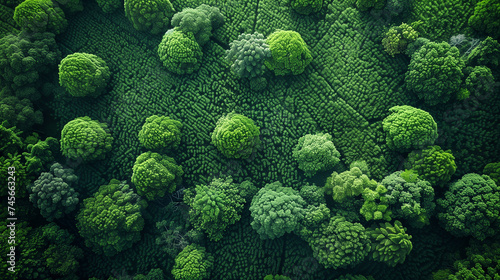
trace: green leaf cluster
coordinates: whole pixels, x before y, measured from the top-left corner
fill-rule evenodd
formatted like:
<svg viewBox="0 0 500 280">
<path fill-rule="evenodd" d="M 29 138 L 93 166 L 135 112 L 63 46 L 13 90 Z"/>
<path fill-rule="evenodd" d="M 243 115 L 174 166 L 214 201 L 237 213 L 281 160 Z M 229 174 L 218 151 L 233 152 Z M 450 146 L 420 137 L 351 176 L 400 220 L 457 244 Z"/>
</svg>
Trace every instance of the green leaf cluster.
<svg viewBox="0 0 500 280">
<path fill-rule="evenodd" d="M 314 184 L 305 184 L 305 185 L 301 187 L 299 193 L 301 197 L 305 200 L 307 204 L 311 205 L 318 206 L 321 204 L 326 204 L 325 195 L 325 188 L 323 188 L 319 187 Z"/>
<path fill-rule="evenodd" d="M 190 74 L 196 71 L 200 68 L 203 54 L 200 45 L 196 42 L 192 32 L 183 32 L 174 29 L 170 29 L 165 34 L 161 42 L 158 47 L 158 54 L 162 63 L 168 71 L 181 75 L 184 74 Z"/>
<path fill-rule="evenodd" d="M 239 186 L 246 186 L 252 188 L 256 191 L 256 187 L 250 182 L 246 181 L 239 184 L 234 183 L 231 177 L 225 178 L 214 178 L 209 185 L 197 185 L 195 189 L 195 193 L 191 192 L 187 192 L 184 196 L 185 203 L 190 206 L 189 217 L 195 228 L 206 233 L 210 240 L 217 241 L 222 239 L 224 232 L 228 226 L 233 224 L 240 220 L 242 211 L 247 197 L 245 191 L 248 190 Z"/>
<path fill-rule="evenodd" d="M 223 155 L 229 158 L 240 158 L 245 159 L 251 156 L 256 151 L 260 144 L 259 134 L 260 136 L 260 128 L 256 126 L 253 120 L 243 115 L 232 112 L 218 119 L 215 129 L 211 135 L 212 143 Z"/>
<path fill-rule="evenodd" d="M 208 279 L 210 275 L 213 264 L 214 258 L 210 253 L 206 252 L 205 248 L 197 244 L 190 244 L 183 249 L 177 256 L 175 259 L 175 264 L 172 270 L 172 274 L 175 280 L 197 280 Z"/>
<path fill-rule="evenodd" d="M 423 110 L 407 105 L 395 106 L 389 109 L 390 115 L 385 118 L 382 123 L 383 129 L 386 133 L 386 141 L 389 148 L 393 150 L 402 151 L 406 151 L 414 149 L 420 149 L 429 145 L 432 145 L 438 137 L 437 124 L 429 113 Z"/>
<path fill-rule="evenodd" d="M 296 190 L 289 187 L 283 187 L 279 181 L 267 184 L 257 192 L 253 198 L 249 209 L 253 218 L 252 227 L 259 234 L 262 239 L 275 239 L 281 237 L 286 233 L 290 233 L 298 229 L 300 223 L 306 214 L 305 209 L 306 203 Z"/>
<path fill-rule="evenodd" d="M 435 209 L 434 194 L 434 189 L 428 181 L 418 178 L 415 173 L 408 171 L 397 171 L 384 178 L 380 183 L 387 188 L 387 193 L 383 194 L 388 200 L 393 218 L 407 219 L 412 226 L 419 227 L 429 224 L 430 217 L 433 215 Z"/>
<path fill-rule="evenodd" d="M 296 233 L 301 237 L 306 240 L 312 235 L 314 230 L 324 222 L 328 222 L 333 214 L 332 215 L 330 209 L 323 203 L 316 206 L 314 205 L 308 205 L 305 210 L 304 219 L 300 223 L 299 230 L 296 230 Z"/>
<path fill-rule="evenodd" d="M 33 102 L 39 100 L 41 96 L 39 89 L 43 81 L 40 77 L 48 74 L 53 71 L 53 67 L 60 59 L 61 54 L 55 40 L 55 34 L 47 32 L 41 33 L 34 33 L 22 32 L 16 35 L 10 34 L 0 38 L 0 83 L 2 83 L 2 97 L 7 96 L 17 96 L 19 100 L 28 99 Z"/>
<path fill-rule="evenodd" d="M 405 23 L 403 23 L 396 27 L 391 27 L 385 35 L 383 39 L 382 38 L 382 43 L 387 53 L 394 57 L 395 54 L 403 53 L 406 49 L 408 44 L 414 42 L 418 36 L 418 32 L 414 30 L 411 26 Z"/>
<path fill-rule="evenodd" d="M 357 167 L 353 167 L 349 170 L 341 173 L 333 172 L 332 175 L 327 178 L 326 183 L 324 188 L 327 195 L 331 195 L 334 201 L 341 203 L 348 198 L 358 196 L 362 194 L 365 188 L 375 188 L 377 184 L 374 180 L 370 180 L 366 174 L 363 174 L 361 170 Z"/>
<path fill-rule="evenodd" d="M 117 10 L 118 8 L 123 7 L 123 2 L 120 0 L 96 0 L 97 3 L 104 13 L 111 13 Z"/>
<path fill-rule="evenodd" d="M 488 175 L 496 184 L 498 186 L 500 186 L 500 162 L 497 162 L 493 163 L 489 163 L 484 167 L 483 172 L 484 175 Z"/>
<path fill-rule="evenodd" d="M 304 171 L 306 176 L 311 177 L 315 175 L 319 171 L 325 171 L 334 167 L 340 160 L 340 155 L 332 141 L 332 136 L 327 133 L 318 133 L 316 134 L 307 134 L 298 139 L 298 143 L 294 148 L 292 152 L 293 157 L 299 162 L 299 169 Z"/>
<path fill-rule="evenodd" d="M 21 28 L 28 31 L 37 33 L 46 32 L 51 32 L 57 34 L 59 34 L 64 31 L 67 26 L 67 20 L 65 19 L 65 15 L 62 9 L 57 6 L 50 0 L 25 0 L 15 8 L 14 19 Z"/>
<path fill-rule="evenodd" d="M 86 116 L 77 118 L 67 123 L 63 128 L 61 132 L 61 149 L 62 155 L 74 160 L 93 161 L 91 160 L 103 159 L 106 153 L 110 151 L 113 140 L 106 123 L 102 123 L 98 121 L 92 120 L 90 117 Z"/>
<path fill-rule="evenodd" d="M 292 0 L 291 2 L 291 6 L 293 10 L 300 14 L 308 15 L 312 13 L 315 13 L 320 11 L 323 5 L 323 0 Z"/>
<path fill-rule="evenodd" d="M 265 36 L 257 32 L 250 34 L 243 33 L 239 35 L 237 39 L 230 43 L 230 49 L 226 51 L 226 55 L 225 59 L 231 63 L 231 69 L 238 77 L 251 79 L 261 77 L 264 73 L 266 69 L 264 63 L 266 59 L 270 59 L 271 55 L 270 49 L 266 42 Z"/>
<path fill-rule="evenodd" d="M 141 200 L 139 196 L 133 192 L 131 188 L 126 184 L 117 180 L 112 179 L 108 185 L 101 186 L 98 191 L 91 197 L 84 200 L 81 208 L 76 218 L 77 222 L 77 227 L 81 235 L 85 240 L 86 246 L 91 248 L 94 252 L 108 256 L 113 256 L 126 249 L 131 248 L 133 244 L 140 240 L 141 236 L 141 232 L 144 226 L 144 220 L 142 216 L 142 212 L 148 205 L 145 200 Z"/>
<path fill-rule="evenodd" d="M 268 36 L 266 42 L 269 46 L 272 55 L 271 59 L 265 61 L 265 65 L 277 75 L 283 75 L 290 74 L 297 75 L 302 73 L 307 65 L 312 61 L 312 55 L 307 45 L 298 32 L 292 31 L 277 30 Z"/>
<path fill-rule="evenodd" d="M 29 199 L 40 211 L 41 215 L 49 221 L 60 218 L 74 210 L 78 204 L 79 200 L 78 197 L 79 193 L 75 191 L 73 187 L 79 177 L 73 174 L 73 169 L 65 168 L 59 163 L 55 163 L 50 167 L 50 171 L 42 173 L 28 188 L 30 194 Z"/>
<path fill-rule="evenodd" d="M 16 128 L 8 128 L 1 124 L 0 125 L 0 168 L 5 171 L 0 173 L 0 180 L 2 180 L 6 183 L 0 185 L 0 196 L 7 196 L 8 192 L 15 194 L 15 198 L 24 198 L 27 194 L 26 186 L 31 183 L 32 178 L 27 171 L 26 163 L 22 156 L 23 153 L 26 146 L 23 140 L 20 136 L 21 132 L 16 130 Z M 14 192 L 8 189 L 8 177 L 11 175 L 7 172 L 9 167 L 14 167 L 15 169 L 16 188 Z"/>
<path fill-rule="evenodd" d="M 387 193 L 387 189 L 384 185 L 376 183 L 377 184 L 370 184 L 370 186 L 364 189 L 362 195 L 364 202 L 360 210 L 360 214 L 364 216 L 367 221 L 376 220 L 383 220 L 390 221 L 391 219 L 392 212 L 389 207 L 389 201 L 385 194 Z"/>
<path fill-rule="evenodd" d="M 463 75 L 462 71 L 465 66 L 464 62 L 460 57 L 459 51 L 456 47 L 452 47 L 446 42 L 437 43 L 433 42 L 429 42 L 418 49 L 412 56 L 408 70 L 405 76 L 405 83 L 407 88 L 412 91 L 427 104 L 433 106 L 441 103 L 445 103 L 455 96 L 461 87 Z"/>
<path fill-rule="evenodd" d="M 157 34 L 164 31 L 167 27 L 171 18 L 175 11 L 170 1 L 168 0 L 125 0 L 124 2 L 125 14 L 136 30 L 141 31 L 149 32 L 152 34 Z M 110 12 L 114 9 L 114 4 L 109 7 Z"/>
<path fill-rule="evenodd" d="M 490 177 L 486 175 L 482 175 L 470 173 L 465 175 L 455 183 L 451 184 L 443 199 L 438 199 L 437 202 L 441 209 L 438 218 L 447 231 L 458 237 L 471 236 L 479 240 L 483 240 L 488 237 L 495 236 L 499 231 L 500 222 L 499 218 L 500 212 L 500 189 Z"/>
<path fill-rule="evenodd" d="M 27 152 L 23 153 L 25 157 L 27 164 L 27 172 L 34 174 L 38 174 L 42 172 L 42 171 L 46 171 L 50 168 L 49 164 L 55 162 L 60 153 L 60 145 L 58 139 L 51 137 L 47 137 L 44 141 L 40 140 L 35 144 L 27 144 Z"/>
<path fill-rule="evenodd" d="M 62 59 L 59 65 L 59 84 L 66 89 L 71 96 L 76 97 L 83 97 L 87 96 L 96 97 L 103 93 L 109 82 L 111 74 L 109 68 L 104 60 L 94 54 L 82 53 L 73 53 Z"/>
<path fill-rule="evenodd" d="M 16 246 L 16 261 L 14 274 L 7 270 L 7 266 L 1 266 L 9 275 L 8 279 L 17 280 L 61 278 L 73 279 L 77 278 L 76 274 L 80 266 L 80 260 L 84 257 L 82 249 L 72 244 L 74 240 L 74 236 L 54 223 L 50 223 L 40 227 L 33 228 L 28 226 L 26 222 L 16 223 L 16 233 L 15 244 L 11 244 Z M 7 240 L 11 230 L 6 227 L 6 223 L 0 224 L 0 235 L 2 239 Z M 0 246 L 2 254 L 7 255 L 10 246 Z"/>
<path fill-rule="evenodd" d="M 496 40 L 491 37 L 487 37 L 475 48 L 471 50 L 467 57 L 467 64 L 474 66 L 486 66 L 492 69 L 496 69 L 500 64 L 500 43 Z"/>
<path fill-rule="evenodd" d="M 420 178 L 429 182 L 433 186 L 442 186 L 449 181 L 456 170 L 455 158 L 450 150 L 443 151 L 440 146 L 434 145 L 426 148 L 420 151 L 414 151 L 409 154 L 407 162 L 405 163 L 405 167 L 411 169 L 417 173 Z"/>
<path fill-rule="evenodd" d="M 449 0 L 445 1 L 423 0 L 415 0 L 410 2 L 411 8 L 411 14 L 409 19 L 412 23 L 420 20 L 421 23 L 418 29 L 420 35 L 433 41 L 440 42 L 449 40 L 451 36 L 458 34 L 464 33 L 467 27 L 467 21 L 474 11 L 474 6 L 479 0 L 472 1 L 466 0 Z"/>
<path fill-rule="evenodd" d="M 334 268 L 332 269 L 352 267 L 363 261 L 370 252 L 371 248 L 370 238 L 362 224 L 349 222 L 340 216 L 334 216 L 327 222 L 322 224 L 314 230 L 312 236 L 306 240 L 312 248 L 314 257 L 326 268 Z"/>
<path fill-rule="evenodd" d="M 468 23 L 471 27 L 480 32 L 490 35 L 494 38 L 500 38 L 500 0 L 483 0 L 476 4 L 474 10 L 474 14 L 468 19 Z"/>
<path fill-rule="evenodd" d="M 220 12 L 219 8 L 210 6 L 205 4 L 203 4 L 195 8 L 185 8 L 180 12 L 177 13 L 172 17 L 171 24 L 175 29 L 185 33 L 192 33 L 196 41 L 200 46 L 204 46 L 209 40 L 212 35 L 212 30 L 217 28 L 223 25 L 225 18 Z"/>
<path fill-rule="evenodd" d="M 43 259 L 49 271 L 53 274 L 61 276 L 69 276 L 77 272 L 79 266 L 79 262 L 78 260 L 84 257 L 83 250 L 76 246 L 71 244 L 74 240 L 74 236 L 64 229 L 61 229 L 56 223 L 51 223 L 41 227 L 42 237 L 49 245 L 43 253 Z"/>
<path fill-rule="evenodd" d="M 150 150 L 155 150 L 162 151 L 167 149 L 176 148 L 180 144 L 181 138 L 181 133 L 182 123 L 167 116 L 162 116 L 154 115 L 147 118 L 138 135 L 139 141 L 141 145 Z"/>
<path fill-rule="evenodd" d="M 371 9 L 371 8 L 376 9 L 378 10 L 383 9 L 386 4 L 386 0 L 356 0 L 356 7 L 361 11 L 367 11 Z"/>
<path fill-rule="evenodd" d="M 404 262 L 407 256 L 411 251 L 413 247 L 410 235 L 406 233 L 406 230 L 399 221 L 395 221 L 393 225 L 387 222 L 379 224 L 379 227 L 368 228 L 367 232 L 372 241 L 372 253 L 371 257 L 376 261 L 385 263 L 389 266 L 393 267 Z"/>
<path fill-rule="evenodd" d="M 165 193 L 172 193 L 182 181 L 182 176 L 184 172 L 181 166 L 177 165 L 176 161 L 170 157 L 149 151 L 138 156 L 134 164 L 132 171 L 133 171 L 131 179 L 132 182 L 135 186 L 138 194 L 145 197 L 149 200 L 154 200 L 165 196 Z"/>
<path fill-rule="evenodd" d="M 0 120 L 5 121 L 5 126 L 10 127 L 15 127 L 23 131 L 29 131 L 33 125 L 37 124 L 39 125 L 43 123 L 43 116 L 41 111 L 35 109 L 33 104 L 28 98 L 20 99 L 16 96 L 2 95 L 0 97 Z"/>
<path fill-rule="evenodd" d="M 494 94 L 495 88 L 495 79 L 491 70 L 491 69 L 485 66 L 474 66 L 470 71 L 465 81 L 465 86 L 468 91 L 472 96 L 477 97 L 484 96 L 489 97 Z"/>
<path fill-rule="evenodd" d="M 497 241 L 479 242 L 474 239 L 470 241 L 470 246 L 466 250 L 467 259 L 456 261 L 453 265 L 453 273 L 449 274 L 447 279 L 452 280 L 471 280 L 492 279 L 496 279 L 500 278 L 500 243 Z"/>
</svg>

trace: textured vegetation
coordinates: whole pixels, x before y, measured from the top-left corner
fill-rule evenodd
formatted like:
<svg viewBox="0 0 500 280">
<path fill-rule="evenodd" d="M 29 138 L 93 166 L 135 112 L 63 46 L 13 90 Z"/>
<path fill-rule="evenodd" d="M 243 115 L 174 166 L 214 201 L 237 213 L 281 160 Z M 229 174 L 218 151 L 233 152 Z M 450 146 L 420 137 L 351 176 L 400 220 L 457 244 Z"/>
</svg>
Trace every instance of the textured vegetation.
<svg viewBox="0 0 500 280">
<path fill-rule="evenodd" d="M 389 280 L 456 279 L 495 279 L 498 274 L 499 187 L 500 113 L 500 45 L 498 41 L 498 0 L 375 0 L 272 0 L 240 1 L 193 0 L 0 0 L 0 172 L 2 207 L 16 208 L 16 271 L 8 279 L 192 279 Z M 8 240 L 11 230 L 4 224 L 0 225 L 1 240 Z M 10 250 L 6 241 L 0 245 L 0 253 L 6 256 Z M 2 273 L 8 272 L 9 263 L 1 262 Z M 1 211 L 4 221 L 11 214 Z"/>
</svg>

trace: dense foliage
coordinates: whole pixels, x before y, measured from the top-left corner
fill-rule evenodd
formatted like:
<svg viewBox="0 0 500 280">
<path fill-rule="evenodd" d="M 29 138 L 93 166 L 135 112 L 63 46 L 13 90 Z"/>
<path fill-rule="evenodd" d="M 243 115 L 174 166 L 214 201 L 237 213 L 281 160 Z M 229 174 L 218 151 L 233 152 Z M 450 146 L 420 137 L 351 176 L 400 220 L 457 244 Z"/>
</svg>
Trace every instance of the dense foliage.
<svg viewBox="0 0 500 280">
<path fill-rule="evenodd" d="M 340 160 L 340 155 L 332 141 L 332 138 L 330 134 L 319 133 L 317 134 L 308 134 L 300 138 L 297 145 L 293 150 L 293 157 L 298 161 L 300 169 L 304 171 L 306 176 L 310 177 L 315 175 L 319 171 L 325 171 L 334 167 Z"/>
<path fill-rule="evenodd" d="M 390 149 L 404 151 L 422 148 L 428 145 L 432 145 L 438 137 L 437 125 L 432 116 L 427 112 L 423 110 L 405 105 L 403 106 L 396 106 L 389 109 L 391 113 L 388 117 L 383 120 L 383 129 L 386 133 L 387 137 L 386 138 L 387 144 Z"/>
<path fill-rule="evenodd" d="M 409 90 L 414 91 L 421 100 L 422 98 L 427 105 L 436 105 L 440 103 L 444 103 L 455 97 L 461 86 L 463 75 L 464 62 L 460 57 L 460 53 L 456 47 L 451 47 L 447 42 L 437 43 L 431 42 L 426 44 L 413 54 L 405 78 L 405 82 Z"/>
<path fill-rule="evenodd" d="M 260 144 L 260 138 L 259 140 L 260 131 L 258 126 L 256 126 L 253 120 L 243 115 L 232 112 L 218 119 L 215 129 L 211 134 L 212 142 L 223 155 L 229 158 L 247 158 L 254 153 Z"/>
<path fill-rule="evenodd" d="M 259 234 L 262 239 L 275 239 L 281 237 L 286 233 L 290 233 L 296 230 L 304 216 L 305 212 L 305 202 L 295 189 L 288 187 L 283 187 L 280 182 L 265 184 L 265 187 L 260 189 L 253 198 L 249 209 L 253 218 L 251 225 Z"/>
<path fill-rule="evenodd" d="M 153 116 L 147 118 L 138 135 L 139 141 L 141 145 L 150 150 L 163 150 L 175 148 L 180 144 L 181 138 L 181 133 L 182 123 L 181 123 L 166 116 L 153 115 Z"/>
<path fill-rule="evenodd" d="M 408 160 L 405 164 L 406 167 L 416 172 L 420 178 L 429 182 L 433 186 L 442 186 L 451 179 L 456 170 L 455 158 L 450 150 L 444 151 L 441 147 L 434 145 L 435 146 L 430 146 L 420 151 L 414 151 L 409 154 Z"/>
<path fill-rule="evenodd" d="M 371 257 L 376 261 L 385 263 L 390 266 L 395 266 L 399 263 L 403 263 L 406 257 L 412 250 L 411 236 L 406 233 L 406 230 L 399 221 L 395 221 L 394 226 L 386 222 L 385 224 L 381 223 L 379 227 L 374 227 L 367 230 L 372 240 L 372 253 Z"/>
<path fill-rule="evenodd" d="M 78 178 L 73 173 L 73 169 L 65 168 L 59 163 L 55 163 L 50 167 L 50 171 L 42 173 L 38 179 L 32 185 L 28 187 L 30 194 L 30 200 L 40 211 L 41 215 L 49 221 L 60 218 L 64 215 L 76 209 L 79 201 L 78 194 L 73 188 Z"/>
<path fill-rule="evenodd" d="M 170 19 L 174 13 L 174 9 L 169 0 L 125 0 L 124 3 L 125 14 L 136 30 L 149 32 L 155 34 L 162 32 L 169 24 Z M 106 7 L 102 9 L 114 9 L 112 4 L 110 8 Z"/>
<path fill-rule="evenodd" d="M 57 6 L 50 0 L 27 0 L 15 7 L 14 19 L 21 28 L 33 32 L 51 32 L 57 34 L 61 33 L 66 28 L 67 24 L 63 10 Z"/>
<path fill-rule="evenodd" d="M 480 175 L 473 173 L 465 175 L 458 181 L 450 185 L 449 189 L 445 194 L 444 199 L 437 199 L 438 204 L 441 208 L 438 218 L 448 231 L 457 236 L 471 236 L 480 240 L 483 240 L 488 237 L 495 236 L 499 231 L 499 221 L 498 216 L 500 213 L 500 189 L 490 177 L 486 175 Z"/>
<path fill-rule="evenodd" d="M 139 196 L 133 192 L 127 184 L 113 179 L 106 185 L 101 186 L 98 191 L 91 197 L 84 200 L 82 207 L 77 216 L 77 226 L 82 237 L 84 237 L 86 246 L 91 248 L 94 252 L 108 256 L 112 256 L 126 249 L 131 248 L 134 243 L 140 240 L 140 233 L 144 226 L 144 220 L 142 216 L 142 212 L 148 205 L 145 200 L 141 200 Z"/>
<path fill-rule="evenodd" d="M 10 279 L 213 279 L 389 280 L 448 279 L 494 279 L 498 274 L 498 182 L 500 103 L 500 45 L 498 39 L 497 1 L 485 0 L 283 0 L 234 1 L 176 0 L 4 0 L 0 2 L 0 170 L 2 208 L 15 207 L 16 272 L 5 275 Z M 1 240 L 9 240 L 12 230 L 4 223 L 0 225 Z M 76 64 L 59 73 L 58 67 L 77 54 Z M 1 242 L 0 253 L 7 257 L 11 244 Z M 11 264 L 4 261 L 0 266 L 3 276 Z M 2 210 L 0 217 L 5 220 L 13 214 Z M 60 83 L 59 74 L 75 83 Z M 79 182 L 71 182 L 70 167 Z M 50 169 L 58 161 L 64 168 Z"/>
<path fill-rule="evenodd" d="M 184 197 L 185 203 L 191 207 L 189 214 L 192 222 L 195 228 L 206 232 L 210 240 L 218 241 L 222 238 L 224 232 L 228 226 L 235 223 L 241 218 L 241 214 L 245 201 L 257 191 L 251 182 L 245 181 L 240 184 L 235 184 L 229 176 L 227 179 L 214 178 L 209 185 L 197 185 L 194 193 L 187 192 Z"/>
<path fill-rule="evenodd" d="M 398 219 L 403 219 L 408 221 L 410 225 L 417 227 L 422 227 L 429 224 L 430 218 L 434 214 L 435 206 L 434 198 L 435 194 L 433 188 L 429 182 L 418 178 L 416 174 L 408 170 L 406 171 L 397 171 L 389 175 L 380 182 L 387 188 L 387 193 L 383 195 L 388 199 L 388 202 L 392 211 L 392 217 Z"/>
<path fill-rule="evenodd" d="M 138 156 L 134 164 L 132 171 L 133 171 L 131 179 L 132 182 L 135 186 L 138 194 L 145 197 L 149 200 L 154 200 L 165 196 L 165 193 L 172 193 L 182 181 L 183 170 L 181 166 L 177 165 L 176 161 L 172 158 L 158 153 L 151 152 L 147 152 Z"/>
<path fill-rule="evenodd" d="M 76 118 L 65 125 L 61 132 L 61 148 L 62 154 L 70 159 L 75 160 L 89 161 L 104 158 L 105 154 L 110 151 L 113 139 L 106 124 L 93 120 L 89 116 Z"/>
</svg>

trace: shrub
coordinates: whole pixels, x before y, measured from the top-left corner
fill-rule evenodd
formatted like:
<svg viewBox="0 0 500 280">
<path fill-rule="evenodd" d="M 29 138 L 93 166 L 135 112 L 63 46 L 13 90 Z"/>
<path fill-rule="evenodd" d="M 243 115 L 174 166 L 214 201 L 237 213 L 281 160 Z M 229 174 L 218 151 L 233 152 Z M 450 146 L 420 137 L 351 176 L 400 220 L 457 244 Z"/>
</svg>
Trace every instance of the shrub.
<svg viewBox="0 0 500 280">
<path fill-rule="evenodd" d="M 96 97 L 100 95 L 105 89 L 109 81 L 111 74 L 109 69 L 105 61 L 96 55 L 85 53 L 73 53 L 64 58 L 59 65 L 59 82 L 73 97 L 83 97 L 87 96 Z"/>
</svg>

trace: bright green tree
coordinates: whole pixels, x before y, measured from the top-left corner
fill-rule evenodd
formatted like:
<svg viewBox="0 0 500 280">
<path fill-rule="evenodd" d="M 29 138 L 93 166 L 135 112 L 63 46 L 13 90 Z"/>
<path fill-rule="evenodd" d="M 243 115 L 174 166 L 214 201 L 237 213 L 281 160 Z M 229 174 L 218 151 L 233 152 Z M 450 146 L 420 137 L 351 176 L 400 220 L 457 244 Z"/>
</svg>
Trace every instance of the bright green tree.
<svg viewBox="0 0 500 280">
<path fill-rule="evenodd" d="M 483 240 L 488 237 L 494 236 L 498 234 L 500 227 L 500 189 L 490 177 L 486 175 L 479 175 L 474 173 L 470 173 L 465 175 L 455 183 L 451 184 L 443 199 L 438 199 L 437 202 L 441 208 L 438 218 L 447 231 L 458 237 L 471 236 L 479 240 Z"/>
<path fill-rule="evenodd" d="M 190 206 L 189 217 L 195 228 L 206 232 L 210 240 L 217 241 L 222 239 L 225 230 L 228 226 L 233 224 L 240 220 L 242 211 L 245 203 L 250 197 L 249 193 L 253 194 L 257 191 L 255 186 L 251 182 L 246 181 L 239 184 L 233 183 L 231 176 L 224 179 L 218 178 L 214 178 L 209 185 L 197 185 L 194 191 L 186 191 L 184 198 L 185 203 Z"/>
<path fill-rule="evenodd" d="M 63 10 L 55 5 L 51 0 L 25 0 L 15 8 L 14 19 L 21 28 L 33 32 L 37 32 L 39 33 L 48 31 L 56 34 L 60 34 L 66 28 L 67 24 Z"/>
<path fill-rule="evenodd" d="M 262 239 L 273 239 L 281 237 L 286 233 L 290 233 L 298 229 L 300 223 L 304 217 L 306 203 L 296 190 L 289 187 L 283 187 L 280 181 L 264 185 L 253 198 L 249 209 L 251 213 L 253 220 L 251 224 L 253 229 L 255 229 Z"/>
<path fill-rule="evenodd" d="M 112 179 L 108 185 L 101 186 L 98 191 L 91 197 L 84 200 L 82 207 L 76 218 L 77 220 L 77 227 L 81 235 L 85 240 L 86 246 L 91 248 L 94 252 L 108 256 L 113 256 L 126 249 L 131 248 L 134 243 L 140 240 L 144 222 L 142 215 L 142 211 L 148 206 L 147 202 L 134 193 L 130 187 L 126 184 L 117 180 Z"/>
<path fill-rule="evenodd" d="M 203 54 L 200 46 L 194 39 L 192 32 L 183 32 L 171 29 L 165 33 L 161 42 L 158 47 L 158 54 L 162 63 L 168 71 L 181 75 L 182 74 L 190 74 L 196 71 L 200 68 Z"/>
<path fill-rule="evenodd" d="M 212 35 L 212 30 L 221 26 L 224 22 L 224 16 L 220 12 L 219 8 L 210 6 L 205 4 L 203 4 L 194 9 L 190 8 L 185 8 L 180 12 L 176 13 L 172 18 L 171 23 L 175 29 L 184 33 L 192 33 L 197 43 L 201 46 L 205 45 L 209 40 Z"/>
<path fill-rule="evenodd" d="M 414 42 L 418 36 L 418 32 L 414 30 L 411 26 L 405 23 L 403 23 L 396 27 L 391 27 L 382 40 L 382 43 L 387 53 L 394 57 L 395 54 L 403 53 L 406 49 L 408 44 Z"/>
<path fill-rule="evenodd" d="M 240 158 L 244 159 L 249 157 L 259 147 L 260 143 L 259 137 L 260 133 L 259 127 L 255 125 L 254 121 L 245 116 L 231 112 L 218 120 L 215 128 L 211 135 L 212 142 L 223 155 L 229 158 Z"/>
<path fill-rule="evenodd" d="M 104 158 L 105 154 L 110 151 L 113 140 L 108 128 L 107 124 L 92 120 L 90 117 L 86 116 L 77 118 L 67 123 L 63 128 L 61 132 L 61 151 L 63 155 L 73 160 L 78 160 L 89 161 Z"/>
<path fill-rule="evenodd" d="M 354 266 L 364 260 L 371 250 L 371 245 L 370 238 L 365 228 L 360 223 L 353 223 L 346 221 L 344 217 L 340 216 L 333 216 L 330 220 L 315 228 L 312 233 L 306 240 L 312 248 L 314 257 L 326 268 L 345 268 Z"/>
<path fill-rule="evenodd" d="M 136 30 L 149 32 L 152 34 L 157 34 L 161 32 L 164 32 L 169 24 L 170 19 L 173 15 L 175 11 L 170 1 L 168 0 L 125 0 L 124 2 L 125 14 Z"/>
<path fill-rule="evenodd" d="M 495 38 L 500 38 L 500 0 L 482 0 L 475 6 L 474 13 L 468 20 L 469 25 L 476 30 L 490 35 Z"/>
<path fill-rule="evenodd" d="M 264 62 L 271 57 L 271 53 L 269 47 L 266 42 L 264 35 L 256 32 L 252 34 L 240 34 L 237 39 L 230 43 L 230 49 L 226 51 L 226 55 L 225 59 L 231 63 L 231 70 L 239 77 L 253 79 L 262 76 L 266 69 Z"/>
<path fill-rule="evenodd" d="M 87 96 L 96 97 L 103 93 L 110 79 L 111 74 L 109 68 L 104 60 L 95 55 L 86 53 L 73 53 L 64 58 L 59 65 L 59 84 L 65 88 L 73 97 L 83 97 Z"/>
<path fill-rule="evenodd" d="M 483 172 L 484 175 L 488 175 L 497 185 L 498 186 L 500 186 L 500 162 L 497 162 L 493 163 L 489 163 L 484 167 Z"/>
<path fill-rule="evenodd" d="M 306 176 L 311 177 L 315 175 L 319 171 L 325 171 L 334 167 L 340 160 L 340 155 L 332 141 L 332 136 L 327 133 L 318 133 L 316 134 L 307 134 L 298 139 L 298 143 L 295 147 L 292 152 L 293 157 L 298 161 L 300 169 L 304 171 Z"/>
<path fill-rule="evenodd" d="M 175 259 L 175 264 L 172 270 L 172 274 L 175 280 L 196 280 L 209 279 L 210 273 L 213 266 L 214 258 L 210 253 L 206 252 L 205 248 L 197 244 L 190 244 L 183 249 L 177 256 Z"/>
<path fill-rule="evenodd" d="M 176 148 L 180 144 L 181 138 L 181 133 L 182 123 L 178 121 L 172 119 L 167 116 L 162 116 L 154 115 L 147 118 L 145 123 L 140 131 L 138 135 L 139 141 L 141 145 L 150 150 L 156 150 L 161 151 L 167 149 Z"/>
<path fill-rule="evenodd" d="M 307 65 L 312 61 L 312 55 L 306 44 L 299 33 L 292 31 L 277 30 L 268 36 L 266 42 L 271 50 L 272 58 L 265 61 L 265 65 L 277 75 L 281 75 L 290 74 L 297 75 L 302 73 Z"/>
<path fill-rule="evenodd" d="M 386 133 L 386 139 L 388 147 L 393 150 L 404 151 L 408 151 L 414 149 L 420 149 L 426 146 L 433 144 L 438 137 L 437 124 L 429 113 L 420 109 L 415 108 L 411 106 L 406 105 L 402 106 L 395 106 L 389 109 L 390 115 L 382 121 L 383 129 Z"/>
<path fill-rule="evenodd" d="M 434 195 L 434 190 L 429 182 L 419 178 L 411 169 L 406 171 L 397 171 L 385 177 L 381 182 L 382 185 L 387 188 L 387 192 L 384 195 L 387 199 L 391 209 L 393 218 L 396 218 L 408 220 L 411 226 L 418 227 L 422 227 L 429 224 L 429 220 L 434 213 L 435 208 Z"/>
<path fill-rule="evenodd" d="M 182 180 L 183 170 L 181 166 L 177 165 L 174 159 L 170 157 L 149 151 L 138 156 L 134 164 L 132 171 L 133 171 L 131 179 L 132 182 L 135 186 L 138 194 L 145 197 L 149 200 L 154 200 L 165 196 L 165 193 L 173 193 Z"/>
<path fill-rule="evenodd" d="M 456 170 L 455 158 L 450 150 L 443 151 L 441 147 L 434 145 L 435 146 L 430 146 L 420 151 L 414 151 L 409 154 L 407 162 L 405 163 L 405 167 L 411 169 L 417 173 L 420 178 L 431 183 L 432 186 L 442 186 L 449 181 Z"/>
<path fill-rule="evenodd" d="M 327 178 L 326 183 L 324 188 L 327 195 L 331 195 L 334 201 L 341 203 L 350 197 L 358 196 L 362 194 L 365 188 L 375 187 L 377 184 L 374 180 L 370 180 L 366 174 L 363 174 L 361 170 L 357 167 L 354 167 L 349 170 L 341 173 L 333 172 L 332 175 Z"/>
<path fill-rule="evenodd" d="M 431 42 L 424 45 L 412 55 L 409 67 L 405 77 L 405 81 L 407 88 L 417 94 L 420 99 L 423 99 L 426 104 L 433 106 L 441 103 L 445 103 L 454 98 L 461 87 L 463 75 L 462 71 L 465 66 L 464 62 L 460 57 L 459 50 L 455 47 L 451 47 L 448 43 L 444 42 L 439 43 Z"/>
<path fill-rule="evenodd" d="M 366 230 L 372 241 L 372 249 L 371 256 L 375 261 L 382 262 L 392 267 L 404 262 L 407 256 L 411 251 L 413 247 L 410 235 L 406 233 L 406 230 L 399 221 L 395 221 L 393 225 L 387 222 L 385 224 L 380 222 L 379 227 L 375 226 Z"/>
</svg>

